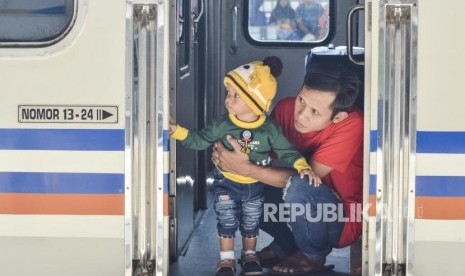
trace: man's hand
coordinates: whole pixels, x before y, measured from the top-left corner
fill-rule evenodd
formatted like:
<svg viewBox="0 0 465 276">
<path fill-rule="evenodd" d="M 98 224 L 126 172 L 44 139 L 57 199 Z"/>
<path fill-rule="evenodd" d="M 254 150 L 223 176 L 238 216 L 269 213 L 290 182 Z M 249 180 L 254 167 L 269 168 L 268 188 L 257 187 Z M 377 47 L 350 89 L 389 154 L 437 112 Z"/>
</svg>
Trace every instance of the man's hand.
<svg viewBox="0 0 465 276">
<path fill-rule="evenodd" d="M 232 151 L 228 150 L 220 141 L 215 142 L 213 149 L 212 158 L 213 163 L 218 166 L 223 170 L 235 174 L 250 177 L 266 184 L 276 187 L 283 188 L 286 184 L 288 178 L 296 171 L 286 168 L 275 168 L 259 166 L 251 162 L 250 161 L 248 154 L 241 151 L 241 147 L 237 141 L 229 135 L 227 137 L 228 142 L 232 145 L 233 149 Z"/>
<path fill-rule="evenodd" d="M 232 146 L 234 150 L 230 151 L 223 145 L 221 141 L 215 142 L 213 149 L 212 158 L 212 162 L 223 170 L 231 173 L 238 174 L 245 176 L 249 176 L 251 165 L 249 157 L 246 153 L 241 152 L 241 147 L 237 141 L 229 135 L 226 136 L 228 141 Z"/>
</svg>

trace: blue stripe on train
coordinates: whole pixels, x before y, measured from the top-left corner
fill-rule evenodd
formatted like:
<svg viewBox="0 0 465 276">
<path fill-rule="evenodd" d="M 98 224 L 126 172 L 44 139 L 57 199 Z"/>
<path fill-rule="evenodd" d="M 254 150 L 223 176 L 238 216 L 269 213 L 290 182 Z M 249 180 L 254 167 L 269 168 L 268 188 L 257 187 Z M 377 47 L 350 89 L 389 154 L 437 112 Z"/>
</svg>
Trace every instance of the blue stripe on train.
<svg viewBox="0 0 465 276">
<path fill-rule="evenodd" d="M 163 187 L 163 192 L 164 194 L 168 194 L 169 196 L 170 192 L 170 187 L 169 183 L 170 179 L 170 175 L 167 173 L 165 173 L 163 177 L 163 182 L 164 180 Z"/>
<path fill-rule="evenodd" d="M 125 144 L 124 129 L 0 129 L 0 150 L 71 150 L 94 151 L 123 151 Z"/>
<path fill-rule="evenodd" d="M 370 152 L 376 152 L 377 150 L 377 132 L 378 134 L 377 130 L 370 130 Z"/>
<path fill-rule="evenodd" d="M 170 150 L 169 146 L 170 138 L 169 131 L 167 130 L 163 130 L 163 150 L 167 152 Z"/>
<path fill-rule="evenodd" d="M 446 131 L 442 132 L 432 131 L 417 131 L 417 153 L 434 153 L 457 154 L 465 154 L 465 132 L 456 132 Z M 377 146 L 377 130 L 370 130 L 370 152 L 376 152 Z"/>
<path fill-rule="evenodd" d="M 369 195 L 376 195 L 376 175 L 374 175 L 370 174 L 369 179 Z"/>
<path fill-rule="evenodd" d="M 416 196 L 426 196 L 449 197 L 465 197 L 465 177 L 461 176 L 416 176 Z"/>
<path fill-rule="evenodd" d="M 423 131 L 417 133 L 417 153 L 440 153 L 461 154 L 465 153 L 465 132 L 427 132 Z"/>
<path fill-rule="evenodd" d="M 446 197 L 465 197 L 465 176 L 416 176 L 416 196 Z M 369 195 L 376 195 L 376 175 L 370 175 L 369 180 Z"/>
<path fill-rule="evenodd" d="M 39 173 L 17 172 L 0 172 L 0 193 L 39 193 L 62 194 L 120 194 L 124 193 L 124 174 L 81 173 Z"/>
</svg>

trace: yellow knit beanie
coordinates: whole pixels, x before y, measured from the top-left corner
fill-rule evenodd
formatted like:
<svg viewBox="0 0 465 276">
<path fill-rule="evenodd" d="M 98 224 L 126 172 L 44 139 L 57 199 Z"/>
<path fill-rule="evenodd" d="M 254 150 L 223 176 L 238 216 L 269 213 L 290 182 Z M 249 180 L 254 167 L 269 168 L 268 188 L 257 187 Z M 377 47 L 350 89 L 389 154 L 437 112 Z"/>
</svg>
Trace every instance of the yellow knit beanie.
<svg viewBox="0 0 465 276">
<path fill-rule="evenodd" d="M 255 61 L 241 66 L 227 73 L 224 79 L 224 85 L 228 84 L 232 86 L 241 97 L 251 108 L 255 114 L 260 115 L 268 111 L 271 105 L 271 103 L 276 94 L 277 88 L 277 83 L 276 78 L 281 74 L 282 66 L 281 60 L 275 56 L 270 56 L 261 61 Z"/>
</svg>

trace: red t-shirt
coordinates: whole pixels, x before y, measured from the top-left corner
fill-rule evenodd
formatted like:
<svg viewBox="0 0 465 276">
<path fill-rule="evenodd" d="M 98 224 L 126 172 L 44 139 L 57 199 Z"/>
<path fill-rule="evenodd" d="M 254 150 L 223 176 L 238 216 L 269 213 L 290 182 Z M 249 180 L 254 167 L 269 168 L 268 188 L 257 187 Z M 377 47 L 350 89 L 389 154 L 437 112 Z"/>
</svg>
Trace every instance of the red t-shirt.
<svg viewBox="0 0 465 276">
<path fill-rule="evenodd" d="M 337 124 L 331 123 L 321 131 L 301 134 L 294 129 L 294 117 L 295 97 L 281 99 L 275 107 L 271 115 L 282 128 L 284 134 L 296 149 L 300 151 L 308 160 L 313 160 L 334 169 L 326 176 L 322 180 L 325 184 L 335 190 L 343 202 L 344 210 L 344 214 L 346 218 L 353 218 L 360 221 L 346 221 L 339 243 L 340 248 L 346 246 L 354 242 L 360 235 L 362 231 L 362 224 L 360 218 L 354 213 L 357 209 L 354 204 L 350 209 L 351 204 L 356 203 L 360 204 L 360 210 L 363 197 L 363 115 L 360 110 L 356 109 L 350 110 L 347 118 Z"/>
</svg>

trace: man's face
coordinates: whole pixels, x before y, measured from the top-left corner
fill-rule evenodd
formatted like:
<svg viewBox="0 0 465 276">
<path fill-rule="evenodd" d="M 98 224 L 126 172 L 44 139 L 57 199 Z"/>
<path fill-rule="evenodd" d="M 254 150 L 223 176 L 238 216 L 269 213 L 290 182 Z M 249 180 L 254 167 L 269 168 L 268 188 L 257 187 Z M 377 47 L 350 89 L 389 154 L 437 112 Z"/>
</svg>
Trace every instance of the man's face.
<svg viewBox="0 0 465 276">
<path fill-rule="evenodd" d="M 331 107 L 330 107 L 336 97 L 335 93 L 320 91 L 311 89 L 305 86 L 303 86 L 297 97 L 295 102 L 294 121 L 294 125 L 296 130 L 301 133 L 307 133 L 321 130 L 328 126 L 331 121 L 331 116 L 333 111 Z"/>
</svg>

